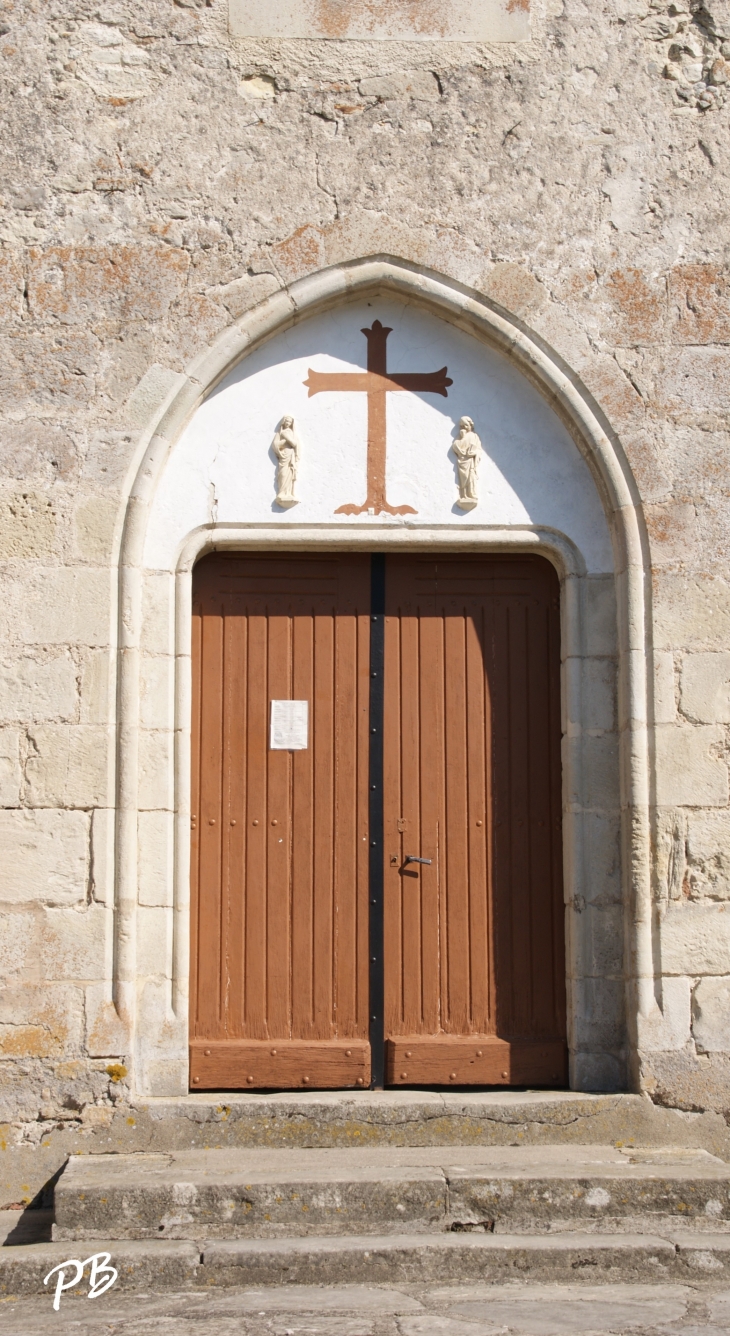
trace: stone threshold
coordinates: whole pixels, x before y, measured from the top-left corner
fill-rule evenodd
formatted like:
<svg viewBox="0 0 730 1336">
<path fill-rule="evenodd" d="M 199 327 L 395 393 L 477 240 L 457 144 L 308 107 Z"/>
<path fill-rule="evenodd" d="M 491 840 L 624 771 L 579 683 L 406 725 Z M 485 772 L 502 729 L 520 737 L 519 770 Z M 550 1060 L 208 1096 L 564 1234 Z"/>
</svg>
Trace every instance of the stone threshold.
<svg viewBox="0 0 730 1336">
<path fill-rule="evenodd" d="M 223 1131 L 227 1125 L 238 1141 L 250 1134 L 250 1145 L 265 1144 L 276 1131 L 304 1146 L 309 1133 L 326 1139 L 311 1144 L 330 1144 L 329 1137 L 344 1137 L 343 1145 L 359 1133 L 376 1139 L 381 1128 L 383 1139 L 398 1145 L 397 1138 L 425 1137 L 412 1144 L 435 1145 L 464 1141 L 503 1142 L 503 1138 L 519 1128 L 520 1138 L 542 1137 L 544 1132 L 559 1141 L 596 1142 L 634 1141 L 644 1145 L 698 1145 L 718 1153 L 705 1137 L 698 1138 L 697 1119 L 677 1110 L 660 1108 L 640 1093 L 591 1094 L 573 1090 L 399 1089 L 387 1090 L 227 1090 L 171 1096 L 134 1096 L 130 1107 L 147 1126 L 188 1126 L 213 1124 Z M 727 1130 L 721 1119 L 713 1121 L 716 1142 L 718 1130 Z"/>
<path fill-rule="evenodd" d="M 413 1145 L 582 1143 L 689 1144 L 691 1140 L 658 1125 L 655 1108 L 646 1097 L 629 1094 L 606 1095 L 559 1091 L 412 1090 L 403 1088 L 383 1091 L 300 1091 L 195 1093 L 175 1098 L 143 1097 L 133 1100 L 132 1111 L 148 1134 L 143 1149 L 156 1150 L 234 1146 L 298 1146 L 341 1147 L 366 1144 Z M 717 1145 L 700 1142 L 705 1149 L 722 1154 Z"/>
<path fill-rule="evenodd" d="M 464 1107 L 494 1109 L 528 1106 L 585 1105 L 599 1107 L 608 1102 L 645 1101 L 643 1096 L 623 1092 L 611 1093 L 587 1093 L 575 1091 L 536 1089 L 517 1090 L 513 1089 L 448 1088 L 440 1089 L 401 1087 L 385 1090 L 308 1090 L 191 1092 L 180 1096 L 135 1096 L 134 1103 L 138 1108 L 181 1107 L 202 1107 L 224 1103 L 229 1106 L 254 1111 L 266 1105 L 287 1106 L 300 1106 L 304 1109 L 320 1106 L 335 1109 L 353 1106 L 360 1110 L 397 1110 L 418 1105 L 435 1110 L 443 1109 L 456 1110 Z"/>
<path fill-rule="evenodd" d="M 340 1147 L 367 1143 L 393 1146 L 591 1144 L 697 1147 L 730 1161 L 730 1131 L 719 1115 L 689 1115 L 654 1105 L 648 1096 L 628 1093 L 602 1094 L 552 1090 L 396 1089 L 381 1091 L 292 1091 L 193 1093 L 177 1097 L 135 1097 L 129 1109 L 136 1130 L 121 1126 L 121 1115 L 114 1122 L 124 1134 L 117 1148 L 155 1150 L 258 1146 Z M 98 1150 L 111 1149 L 100 1135 Z"/>
</svg>

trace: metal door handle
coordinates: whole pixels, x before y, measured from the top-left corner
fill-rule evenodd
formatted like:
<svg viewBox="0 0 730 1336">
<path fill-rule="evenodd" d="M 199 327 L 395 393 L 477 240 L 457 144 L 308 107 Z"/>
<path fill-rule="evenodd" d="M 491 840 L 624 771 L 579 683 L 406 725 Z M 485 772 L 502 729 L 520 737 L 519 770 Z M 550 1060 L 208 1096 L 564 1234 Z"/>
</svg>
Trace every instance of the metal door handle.
<svg viewBox="0 0 730 1336">
<path fill-rule="evenodd" d="M 410 855 L 405 855 L 405 864 L 416 863 L 420 864 L 431 865 L 432 860 Z"/>
</svg>

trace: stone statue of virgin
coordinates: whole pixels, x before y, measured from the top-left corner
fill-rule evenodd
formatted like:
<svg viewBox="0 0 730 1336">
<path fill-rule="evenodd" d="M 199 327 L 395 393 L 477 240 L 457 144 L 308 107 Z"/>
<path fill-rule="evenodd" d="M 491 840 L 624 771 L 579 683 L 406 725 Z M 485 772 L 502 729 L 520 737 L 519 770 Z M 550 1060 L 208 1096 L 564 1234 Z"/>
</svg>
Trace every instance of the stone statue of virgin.
<svg viewBox="0 0 730 1336">
<path fill-rule="evenodd" d="M 276 503 L 283 508 L 290 508 L 298 504 L 299 500 L 294 494 L 301 448 L 301 444 L 292 416 L 284 416 L 273 440 L 272 447 L 278 461 L 276 476 Z"/>
</svg>

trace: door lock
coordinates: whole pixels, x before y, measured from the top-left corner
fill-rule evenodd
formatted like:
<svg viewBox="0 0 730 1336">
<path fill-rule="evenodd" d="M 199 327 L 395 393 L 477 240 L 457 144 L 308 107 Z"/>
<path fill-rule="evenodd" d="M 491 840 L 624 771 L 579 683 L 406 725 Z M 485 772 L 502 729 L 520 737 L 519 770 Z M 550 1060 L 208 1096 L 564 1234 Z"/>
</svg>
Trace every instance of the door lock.
<svg viewBox="0 0 730 1336">
<path fill-rule="evenodd" d="M 415 863 L 427 865 L 431 865 L 432 861 L 433 860 L 410 855 L 405 855 L 405 864 Z"/>
</svg>

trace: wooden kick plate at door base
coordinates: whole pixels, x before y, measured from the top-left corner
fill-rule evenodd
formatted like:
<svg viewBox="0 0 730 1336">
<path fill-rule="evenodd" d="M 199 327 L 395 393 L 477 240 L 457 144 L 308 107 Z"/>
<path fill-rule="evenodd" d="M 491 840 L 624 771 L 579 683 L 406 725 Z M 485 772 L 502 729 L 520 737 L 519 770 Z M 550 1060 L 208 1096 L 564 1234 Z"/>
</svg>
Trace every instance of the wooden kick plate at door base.
<svg viewBox="0 0 730 1336">
<path fill-rule="evenodd" d="M 361 1040 L 323 1041 L 308 1042 L 287 1040 L 255 1041 L 231 1041 L 195 1041 L 190 1046 L 190 1080 L 192 1090 L 217 1089 L 308 1089 L 367 1088 L 371 1083 L 370 1043 Z"/>
<path fill-rule="evenodd" d="M 445 1035 L 441 1037 L 402 1037 L 386 1040 L 386 1084 L 391 1085 L 528 1085 L 562 1087 L 567 1082 L 567 1049 L 563 1043 L 556 1041 L 508 1041 L 493 1037 L 461 1037 Z"/>
</svg>

